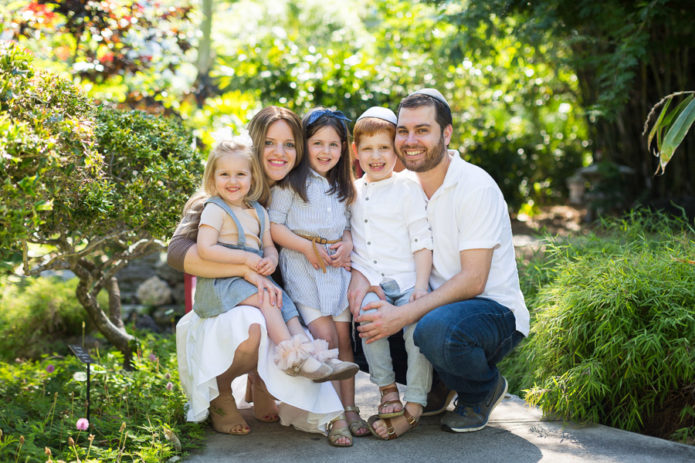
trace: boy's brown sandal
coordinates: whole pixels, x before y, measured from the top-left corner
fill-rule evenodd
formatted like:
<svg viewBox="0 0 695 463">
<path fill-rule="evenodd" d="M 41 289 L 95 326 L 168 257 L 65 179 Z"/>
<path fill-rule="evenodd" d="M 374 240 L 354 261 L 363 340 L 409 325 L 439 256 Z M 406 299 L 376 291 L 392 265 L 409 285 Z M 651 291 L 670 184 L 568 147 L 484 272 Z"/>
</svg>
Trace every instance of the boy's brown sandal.
<svg viewBox="0 0 695 463">
<path fill-rule="evenodd" d="M 384 396 L 390 393 L 394 393 L 399 397 L 399 392 L 397 386 L 394 384 L 392 384 L 387 386 L 379 388 L 381 396 L 381 400 L 378 409 L 378 416 L 383 419 L 386 418 L 392 418 L 403 415 L 405 409 L 402 403 L 399 398 L 391 400 L 384 400 Z M 385 406 L 394 404 L 399 404 L 401 408 L 395 411 L 386 413 L 382 411 Z"/>
</svg>

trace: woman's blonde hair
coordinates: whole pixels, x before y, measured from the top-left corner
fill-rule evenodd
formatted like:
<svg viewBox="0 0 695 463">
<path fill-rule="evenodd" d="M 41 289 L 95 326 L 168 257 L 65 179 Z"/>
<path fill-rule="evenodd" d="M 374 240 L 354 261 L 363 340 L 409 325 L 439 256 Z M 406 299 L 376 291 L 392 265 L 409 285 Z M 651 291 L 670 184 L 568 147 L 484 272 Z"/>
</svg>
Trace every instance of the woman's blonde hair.
<svg viewBox="0 0 695 463">
<path fill-rule="evenodd" d="M 216 190 L 214 176 L 217 160 L 226 155 L 233 154 L 238 155 L 248 160 L 251 174 L 251 186 L 245 198 L 246 203 L 260 200 L 268 189 L 265 177 L 262 171 L 258 160 L 254 153 L 251 138 L 247 136 L 237 136 L 220 141 L 211 152 L 208 157 L 203 175 L 201 187 L 184 205 L 181 234 L 193 239 L 197 239 L 197 233 L 201 215 L 204 208 L 204 204 L 207 199 L 218 194 Z"/>
</svg>

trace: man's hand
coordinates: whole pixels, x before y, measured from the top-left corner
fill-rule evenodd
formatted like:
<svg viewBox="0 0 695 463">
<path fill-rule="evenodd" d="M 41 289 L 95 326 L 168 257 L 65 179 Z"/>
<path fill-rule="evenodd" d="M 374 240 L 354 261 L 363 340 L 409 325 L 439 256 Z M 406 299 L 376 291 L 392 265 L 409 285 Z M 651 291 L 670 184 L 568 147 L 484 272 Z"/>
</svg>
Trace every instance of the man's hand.
<svg viewBox="0 0 695 463">
<path fill-rule="evenodd" d="M 400 317 L 398 308 L 382 300 L 369 303 L 365 307 L 365 313 L 356 319 L 360 324 L 357 329 L 360 333 L 360 337 L 366 340 L 368 344 L 380 339 L 385 338 L 401 330 L 407 323 Z"/>
</svg>

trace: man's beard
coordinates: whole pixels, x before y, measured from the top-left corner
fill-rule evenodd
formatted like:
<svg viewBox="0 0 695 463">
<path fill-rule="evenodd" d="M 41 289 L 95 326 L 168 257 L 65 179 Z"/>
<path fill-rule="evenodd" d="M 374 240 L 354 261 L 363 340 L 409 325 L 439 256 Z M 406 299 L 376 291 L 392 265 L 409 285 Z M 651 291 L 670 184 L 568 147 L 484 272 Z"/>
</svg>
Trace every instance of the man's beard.
<svg viewBox="0 0 695 463">
<path fill-rule="evenodd" d="M 425 172 L 431 170 L 439 164 L 447 153 L 447 151 L 443 135 L 439 138 L 439 142 L 432 149 L 428 149 L 423 160 L 420 164 L 415 164 L 419 161 L 414 161 L 409 164 L 407 157 L 398 150 L 397 153 L 399 157 L 407 169 L 416 172 Z M 408 148 L 404 147 L 402 148 L 403 152 Z"/>
</svg>

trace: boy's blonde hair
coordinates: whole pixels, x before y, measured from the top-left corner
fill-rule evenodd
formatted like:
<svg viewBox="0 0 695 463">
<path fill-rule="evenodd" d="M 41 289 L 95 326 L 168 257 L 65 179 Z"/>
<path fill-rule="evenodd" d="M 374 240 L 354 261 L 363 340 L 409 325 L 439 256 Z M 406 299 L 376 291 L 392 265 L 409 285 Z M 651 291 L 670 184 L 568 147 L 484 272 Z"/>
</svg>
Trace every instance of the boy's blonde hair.
<svg viewBox="0 0 695 463">
<path fill-rule="evenodd" d="M 189 199 L 184 207 L 181 234 L 195 240 L 197 236 L 198 228 L 205 201 L 211 197 L 217 195 L 214 177 L 216 161 L 225 155 L 234 154 L 244 157 L 249 163 L 251 175 L 251 186 L 245 198 L 246 203 L 259 200 L 267 189 L 266 182 L 258 160 L 254 154 L 251 139 L 247 136 L 237 136 L 220 141 L 211 152 L 208 157 L 202 180 L 201 188 Z"/>
</svg>

